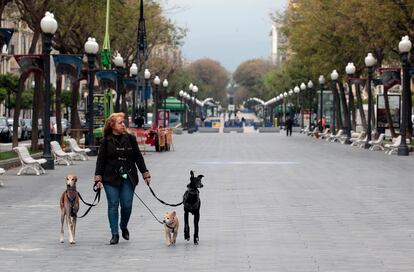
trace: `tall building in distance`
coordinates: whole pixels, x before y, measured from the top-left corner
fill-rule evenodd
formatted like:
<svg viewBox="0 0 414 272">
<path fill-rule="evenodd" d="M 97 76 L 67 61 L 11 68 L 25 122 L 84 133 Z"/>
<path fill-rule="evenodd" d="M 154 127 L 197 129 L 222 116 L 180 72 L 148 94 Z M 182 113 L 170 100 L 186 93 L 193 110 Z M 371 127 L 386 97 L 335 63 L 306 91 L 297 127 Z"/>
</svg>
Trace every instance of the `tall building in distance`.
<svg viewBox="0 0 414 272">
<path fill-rule="evenodd" d="M 273 22 L 272 26 L 271 35 L 271 59 L 273 64 L 277 66 L 280 66 L 286 59 L 286 38 L 283 34 L 281 30 L 281 26 L 278 22 Z"/>
</svg>

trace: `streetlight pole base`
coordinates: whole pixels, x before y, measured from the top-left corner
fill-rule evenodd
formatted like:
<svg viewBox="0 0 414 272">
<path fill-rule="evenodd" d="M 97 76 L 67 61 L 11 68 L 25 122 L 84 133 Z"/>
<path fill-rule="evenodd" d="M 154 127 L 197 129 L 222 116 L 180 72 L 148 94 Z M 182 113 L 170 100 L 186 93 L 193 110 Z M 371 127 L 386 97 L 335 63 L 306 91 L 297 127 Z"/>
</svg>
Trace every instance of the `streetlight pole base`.
<svg viewBox="0 0 414 272">
<path fill-rule="evenodd" d="M 409 154 L 409 150 L 407 145 L 401 146 L 401 144 L 398 148 L 398 156 L 408 156 Z"/>
<path fill-rule="evenodd" d="M 42 158 L 46 159 L 46 163 L 42 164 L 43 169 L 52 170 L 56 169 L 54 167 L 54 160 L 52 156 L 50 155 L 42 155 Z"/>
<path fill-rule="evenodd" d="M 92 150 L 88 152 L 87 155 L 90 156 L 97 156 L 98 152 L 97 152 L 96 148 L 89 148 Z"/>
<path fill-rule="evenodd" d="M 347 144 L 348 145 L 352 143 L 350 139 L 351 138 L 346 138 L 343 144 Z"/>
</svg>

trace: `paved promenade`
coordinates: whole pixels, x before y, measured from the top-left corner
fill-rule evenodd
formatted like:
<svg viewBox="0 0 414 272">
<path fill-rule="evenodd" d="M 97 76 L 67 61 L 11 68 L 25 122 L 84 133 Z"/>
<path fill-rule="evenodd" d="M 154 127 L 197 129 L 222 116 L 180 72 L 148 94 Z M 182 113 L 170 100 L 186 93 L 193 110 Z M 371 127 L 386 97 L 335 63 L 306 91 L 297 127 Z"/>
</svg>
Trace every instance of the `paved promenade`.
<svg viewBox="0 0 414 272">
<path fill-rule="evenodd" d="M 17 169 L 9 170 L 3 177 L 6 186 L 0 188 L 0 271 L 183 271 L 265 271 L 292 272 L 335 271 L 414 272 L 414 155 L 403 158 L 327 142 L 296 134 L 291 138 L 282 134 L 234 133 L 222 134 L 186 134 L 174 136 L 175 151 L 164 153 L 150 152 L 144 157 L 152 174 L 153 190 L 165 201 L 179 203 L 189 181 L 189 170 L 205 175 L 201 196 L 200 244 L 196 246 L 183 240 L 183 207 L 177 208 L 181 224 L 177 244 L 173 247 L 165 247 L 163 229 L 136 198 L 130 225 L 131 241 L 120 240 L 120 245 L 109 246 L 110 233 L 106 215 L 106 202 L 104 193 L 100 205 L 85 218 L 78 220 L 76 245 L 59 244 L 60 223 L 58 203 L 61 192 L 65 189 L 64 175 L 75 174 L 79 176 L 78 189 L 85 199 L 93 200 L 91 188 L 95 159 L 85 162 L 75 162 L 74 166 L 59 166 L 42 176 L 16 176 Z M 142 181 L 137 188 L 138 193 L 160 218 L 169 208 L 157 202 Z"/>
</svg>

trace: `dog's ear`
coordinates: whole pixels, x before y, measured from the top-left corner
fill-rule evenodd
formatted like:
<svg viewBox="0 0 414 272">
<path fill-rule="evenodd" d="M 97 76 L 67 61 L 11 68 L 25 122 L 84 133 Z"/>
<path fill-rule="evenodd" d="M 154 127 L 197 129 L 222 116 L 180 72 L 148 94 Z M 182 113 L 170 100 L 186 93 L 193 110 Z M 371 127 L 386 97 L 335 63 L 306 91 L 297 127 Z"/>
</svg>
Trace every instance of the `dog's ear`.
<svg viewBox="0 0 414 272">
<path fill-rule="evenodd" d="M 67 180 L 69 180 L 69 175 L 68 175 L 64 178 Z"/>
<path fill-rule="evenodd" d="M 74 176 L 74 180 L 76 183 L 78 179 L 77 176 Z"/>
<path fill-rule="evenodd" d="M 198 175 L 198 177 L 197 178 L 201 180 L 204 176 L 205 175 Z"/>
<path fill-rule="evenodd" d="M 192 178 L 194 177 L 194 173 L 191 169 L 190 174 Z"/>
<path fill-rule="evenodd" d="M 176 216 L 176 211 L 173 211 L 171 215 L 174 217 Z"/>
</svg>

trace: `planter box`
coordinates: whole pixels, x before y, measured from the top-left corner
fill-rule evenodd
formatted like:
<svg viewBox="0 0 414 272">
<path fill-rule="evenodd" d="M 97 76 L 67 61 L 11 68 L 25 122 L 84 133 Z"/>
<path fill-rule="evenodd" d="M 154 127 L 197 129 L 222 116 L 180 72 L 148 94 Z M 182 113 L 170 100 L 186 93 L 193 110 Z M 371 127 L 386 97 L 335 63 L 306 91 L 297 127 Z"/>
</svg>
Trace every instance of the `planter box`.
<svg viewBox="0 0 414 272">
<path fill-rule="evenodd" d="M 244 131 L 242 127 L 226 127 L 228 128 L 223 128 L 223 132 L 225 133 L 229 133 L 233 131 L 239 133 L 243 133 Z"/>
<path fill-rule="evenodd" d="M 198 130 L 198 132 L 203 133 L 219 133 L 220 129 L 219 128 L 207 127 L 199 127 Z"/>
<path fill-rule="evenodd" d="M 258 128 L 259 132 L 260 133 L 280 133 L 280 128 L 276 127 L 260 127 Z"/>
</svg>

